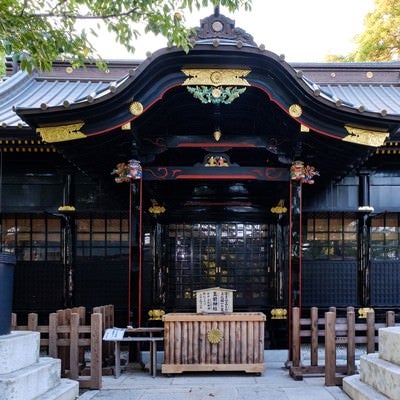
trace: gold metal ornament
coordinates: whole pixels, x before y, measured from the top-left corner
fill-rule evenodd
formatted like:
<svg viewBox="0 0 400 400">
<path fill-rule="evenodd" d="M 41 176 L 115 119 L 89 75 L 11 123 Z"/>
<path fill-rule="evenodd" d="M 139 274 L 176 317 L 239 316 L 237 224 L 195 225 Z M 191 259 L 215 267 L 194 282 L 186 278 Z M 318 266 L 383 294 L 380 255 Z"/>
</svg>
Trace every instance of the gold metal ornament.
<svg viewBox="0 0 400 400">
<path fill-rule="evenodd" d="M 149 310 L 148 314 L 149 316 L 149 320 L 162 320 L 162 318 L 165 314 L 165 311 L 160 309 L 151 309 L 153 310 Z"/>
<path fill-rule="evenodd" d="M 220 139 L 222 134 L 220 130 L 215 130 L 213 134 L 215 141 L 217 141 L 217 143 Z"/>
<path fill-rule="evenodd" d="M 207 332 L 207 338 L 210 343 L 214 344 L 218 344 L 223 338 L 223 333 L 221 330 L 217 329 L 212 329 Z"/>
<path fill-rule="evenodd" d="M 74 124 L 55 126 L 40 127 L 36 129 L 36 132 L 39 133 L 43 141 L 47 143 L 53 143 L 74 140 L 79 139 L 86 138 L 86 135 L 80 131 L 85 122 L 80 122 Z"/>
<path fill-rule="evenodd" d="M 129 108 L 130 113 L 135 116 L 142 114 L 143 110 L 144 109 L 142 104 L 141 103 L 136 101 L 137 102 L 132 102 Z"/>
<path fill-rule="evenodd" d="M 366 308 L 361 308 L 358 310 L 359 318 L 364 319 L 368 318 L 367 317 L 367 313 L 370 312 L 374 312 L 374 309 L 372 308 L 364 307 Z"/>
<path fill-rule="evenodd" d="M 302 114 L 303 111 L 301 106 L 298 104 L 292 104 L 289 108 L 289 113 L 291 117 L 295 118 L 299 118 Z"/>
<path fill-rule="evenodd" d="M 389 133 L 385 131 L 373 130 L 365 129 L 361 128 L 353 127 L 349 125 L 345 125 L 345 129 L 348 131 L 349 135 L 348 135 L 341 140 L 345 141 L 363 145 L 374 147 L 378 147 L 382 146 L 389 135 Z"/>
<path fill-rule="evenodd" d="M 189 85 L 194 86 L 198 85 L 219 86 L 250 86 L 250 84 L 244 77 L 248 75 L 252 71 L 248 69 L 182 69 L 182 72 L 188 77 L 182 85 L 185 86 Z"/>
<path fill-rule="evenodd" d="M 271 319 L 287 319 L 287 310 L 283 308 L 277 308 L 271 310 Z"/>
</svg>

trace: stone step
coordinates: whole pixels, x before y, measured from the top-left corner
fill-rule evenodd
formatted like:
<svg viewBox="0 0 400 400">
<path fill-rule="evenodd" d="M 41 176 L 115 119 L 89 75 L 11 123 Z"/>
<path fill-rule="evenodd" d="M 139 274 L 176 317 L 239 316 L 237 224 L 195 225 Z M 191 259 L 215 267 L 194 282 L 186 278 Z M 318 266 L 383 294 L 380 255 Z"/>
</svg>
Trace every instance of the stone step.
<svg viewBox="0 0 400 400">
<path fill-rule="evenodd" d="M 0 336 L 0 375 L 10 373 L 26 367 L 37 362 L 39 358 L 40 336 L 40 332 L 20 331 L 14 331 L 9 334 Z"/>
<path fill-rule="evenodd" d="M 394 364 L 380 358 L 378 353 L 361 356 L 360 363 L 360 378 L 362 382 L 370 386 L 391 399 L 398 400 L 400 399 L 400 366 Z"/>
<path fill-rule="evenodd" d="M 0 398 L 10 400 L 31 400 L 36 398 L 58 385 L 60 381 L 61 360 L 47 357 L 39 358 L 38 362 L 22 369 L 5 374 L 0 375 Z"/>
<path fill-rule="evenodd" d="M 389 327 L 380 329 L 379 330 L 379 352 L 380 358 L 400 366 L 400 327 Z"/>
<path fill-rule="evenodd" d="M 79 382 L 68 379 L 61 379 L 59 384 L 45 393 L 35 398 L 34 400 L 74 400 L 79 398 Z"/>
<path fill-rule="evenodd" d="M 359 375 L 352 375 L 343 379 L 343 385 L 342 390 L 353 400 L 389 400 L 389 398 L 376 390 L 370 386 L 362 382 Z"/>
</svg>

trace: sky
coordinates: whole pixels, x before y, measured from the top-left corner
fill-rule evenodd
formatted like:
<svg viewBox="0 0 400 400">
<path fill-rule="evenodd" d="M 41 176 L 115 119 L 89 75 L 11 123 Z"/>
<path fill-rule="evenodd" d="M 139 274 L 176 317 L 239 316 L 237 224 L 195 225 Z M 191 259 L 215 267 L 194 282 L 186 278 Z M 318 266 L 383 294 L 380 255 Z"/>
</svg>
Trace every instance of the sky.
<svg viewBox="0 0 400 400">
<path fill-rule="evenodd" d="M 326 55 L 331 54 L 347 55 L 355 48 L 354 37 L 364 30 L 364 18 L 374 7 L 374 0 L 253 0 L 252 12 L 243 11 L 232 14 L 221 6 L 220 13 L 235 20 L 235 26 L 244 29 L 247 33 L 251 34 L 258 45 L 264 44 L 267 49 L 279 55 L 284 54 L 287 62 L 323 62 Z M 166 46 L 166 40 L 160 36 L 144 35 L 134 44 L 136 50 L 134 54 L 130 54 L 117 46 L 113 39 L 104 34 L 95 45 L 104 59 L 131 59 L 140 60 L 145 58 L 147 52 L 153 52 Z M 200 19 L 209 16 L 214 12 L 211 6 L 193 14 L 185 12 L 184 16 L 188 26 L 193 27 L 200 25 Z"/>
</svg>

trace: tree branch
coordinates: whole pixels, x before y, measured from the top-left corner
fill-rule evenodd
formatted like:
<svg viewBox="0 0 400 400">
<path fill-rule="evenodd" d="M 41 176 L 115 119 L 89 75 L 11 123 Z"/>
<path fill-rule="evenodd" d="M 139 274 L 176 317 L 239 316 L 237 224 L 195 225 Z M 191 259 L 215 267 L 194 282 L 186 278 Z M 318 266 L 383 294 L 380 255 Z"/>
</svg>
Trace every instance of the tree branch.
<svg viewBox="0 0 400 400">
<path fill-rule="evenodd" d="M 59 13 L 52 12 L 44 13 L 25 14 L 25 18 L 31 19 L 38 18 L 64 18 L 80 20 L 92 20 L 96 19 L 105 20 L 114 18 L 125 17 L 129 16 L 133 14 L 144 15 L 144 13 L 139 12 L 137 8 L 132 9 L 125 12 L 111 14 L 97 15 L 83 15 L 79 14 Z"/>
</svg>

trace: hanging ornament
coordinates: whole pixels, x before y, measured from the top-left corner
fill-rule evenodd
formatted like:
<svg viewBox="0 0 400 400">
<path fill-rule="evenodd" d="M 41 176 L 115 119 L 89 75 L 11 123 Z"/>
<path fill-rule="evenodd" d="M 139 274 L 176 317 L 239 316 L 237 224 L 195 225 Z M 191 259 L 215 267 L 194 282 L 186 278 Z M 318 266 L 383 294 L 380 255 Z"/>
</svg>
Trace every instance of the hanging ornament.
<svg viewBox="0 0 400 400">
<path fill-rule="evenodd" d="M 139 160 L 128 160 L 128 163 L 118 163 L 115 168 L 111 173 L 111 175 L 116 175 L 115 180 L 116 183 L 129 182 L 135 180 L 142 179 L 142 168 Z"/>
</svg>

